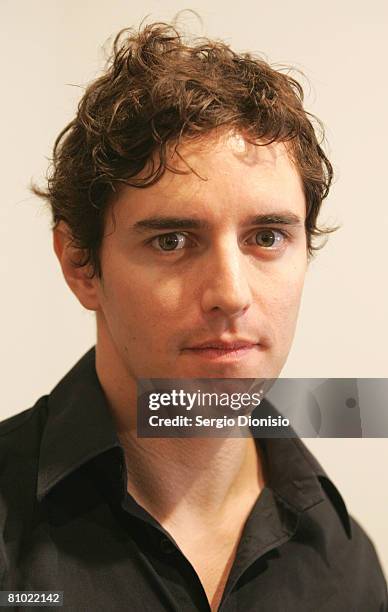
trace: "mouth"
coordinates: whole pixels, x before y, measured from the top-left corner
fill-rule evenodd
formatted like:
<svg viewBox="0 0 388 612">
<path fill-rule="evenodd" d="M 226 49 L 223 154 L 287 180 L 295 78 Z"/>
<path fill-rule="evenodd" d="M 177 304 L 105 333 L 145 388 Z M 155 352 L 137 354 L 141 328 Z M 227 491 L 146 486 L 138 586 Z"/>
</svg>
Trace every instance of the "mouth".
<svg viewBox="0 0 388 612">
<path fill-rule="evenodd" d="M 247 356 L 260 348 L 260 344 L 246 343 L 234 343 L 236 344 L 225 345 L 217 344 L 206 346 L 195 347 L 184 349 L 183 353 L 190 354 L 198 358 L 210 360 L 237 360 Z"/>
</svg>

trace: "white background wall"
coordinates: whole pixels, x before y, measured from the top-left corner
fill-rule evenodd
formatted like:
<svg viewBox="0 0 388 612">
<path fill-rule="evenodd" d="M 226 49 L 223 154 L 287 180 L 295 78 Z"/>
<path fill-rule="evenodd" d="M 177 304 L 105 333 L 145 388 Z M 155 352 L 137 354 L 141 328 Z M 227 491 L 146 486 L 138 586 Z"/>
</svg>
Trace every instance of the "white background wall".
<svg viewBox="0 0 388 612">
<path fill-rule="evenodd" d="M 222 38 L 238 50 L 250 50 L 264 54 L 269 61 L 291 64 L 303 70 L 311 82 L 305 106 L 324 120 L 330 145 L 328 151 L 336 170 L 336 182 L 324 206 L 321 221 L 343 224 L 309 269 L 295 343 L 282 375 L 292 377 L 388 377 L 388 298 L 387 265 L 388 205 L 386 192 L 387 108 L 386 64 L 387 50 L 387 3 L 383 0 L 356 1 L 338 0 L 251 1 L 199 0 L 190 6 L 177 0 L 153 1 L 135 3 L 123 0 L 0 0 L 1 113 L 1 169 L 2 181 L 0 214 L 1 326 L 0 358 L 2 390 L 1 419 L 31 406 L 39 396 L 47 393 L 70 367 L 94 342 L 94 317 L 82 309 L 64 283 L 52 251 L 48 212 L 26 189 L 31 178 L 40 179 L 45 172 L 55 136 L 72 117 L 84 84 L 99 74 L 104 61 L 103 44 L 122 27 L 138 24 L 148 14 L 151 20 L 171 20 L 177 11 L 189 7 L 199 12 L 205 22 L 203 31 L 195 19 L 188 16 L 185 21 L 196 33 Z M 388 441 L 383 439 L 362 440 L 315 440 L 307 442 L 343 494 L 349 509 L 372 537 L 388 574 L 387 479 Z"/>
</svg>

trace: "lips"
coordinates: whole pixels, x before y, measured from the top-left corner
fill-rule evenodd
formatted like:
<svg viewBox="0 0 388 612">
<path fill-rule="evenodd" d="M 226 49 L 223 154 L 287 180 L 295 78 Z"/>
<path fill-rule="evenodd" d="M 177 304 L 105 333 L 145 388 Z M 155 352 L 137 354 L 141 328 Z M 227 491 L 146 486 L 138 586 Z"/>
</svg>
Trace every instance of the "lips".
<svg viewBox="0 0 388 612">
<path fill-rule="evenodd" d="M 211 342 L 207 342 L 184 350 L 183 353 L 193 356 L 193 358 L 203 359 L 207 361 L 214 361 L 219 363 L 223 362 L 228 363 L 237 363 L 248 358 L 255 352 L 260 349 L 259 344 L 245 341 L 231 342 L 227 343 L 223 342 Z"/>
<path fill-rule="evenodd" d="M 191 350 L 198 350 L 215 349 L 223 351 L 230 351 L 242 349 L 246 348 L 250 348 L 257 345 L 259 343 L 246 340 L 240 340 L 225 342 L 227 341 L 214 340 L 210 340 L 187 348 Z"/>
</svg>

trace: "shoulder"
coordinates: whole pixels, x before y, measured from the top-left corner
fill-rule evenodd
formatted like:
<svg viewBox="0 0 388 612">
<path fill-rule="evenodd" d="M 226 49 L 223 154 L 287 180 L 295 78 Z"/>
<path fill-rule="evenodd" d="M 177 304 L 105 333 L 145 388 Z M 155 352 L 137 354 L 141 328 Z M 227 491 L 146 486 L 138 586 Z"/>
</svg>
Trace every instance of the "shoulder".
<svg viewBox="0 0 388 612">
<path fill-rule="evenodd" d="M 388 610 L 388 604 L 387 583 L 374 545 L 366 531 L 352 515 L 350 517 L 352 536 L 346 547 L 344 547 L 342 551 L 338 551 L 338 567 L 342 574 L 343 580 L 342 584 L 352 595 L 355 602 L 364 602 L 368 609 L 373 610 L 381 610 L 381 612 Z"/>
<path fill-rule="evenodd" d="M 31 407 L 4 420 L 0 422 L 0 451 L 7 447 L 10 442 L 14 443 L 18 439 L 22 438 L 27 434 L 31 434 L 35 433 L 39 435 L 42 431 L 47 417 L 47 402 L 48 396 L 46 395 L 38 399 L 36 403 Z"/>
<path fill-rule="evenodd" d="M 36 488 L 40 449 L 42 435 L 47 419 L 47 396 L 43 396 L 31 407 L 0 422 L 0 586 L 5 571 L 11 562 L 12 555 L 17 554 L 18 547 L 24 530 L 31 521 L 36 503 Z M 12 540 L 12 547 L 8 548 L 6 543 Z"/>
<path fill-rule="evenodd" d="M 321 482 L 325 495 L 325 502 L 319 505 L 311 512 L 310 517 L 318 528 L 322 538 L 322 550 L 327 563 L 337 578 L 338 587 L 344 596 L 348 598 L 350 606 L 361 601 L 367 610 L 388 610 L 387 583 L 376 549 L 367 532 L 352 514 L 348 514 L 343 501 L 333 483 L 328 479 Z"/>
<path fill-rule="evenodd" d="M 21 483 L 31 478 L 37 469 L 41 440 L 47 418 L 47 396 L 41 396 L 33 407 L 27 409 L 0 422 L 0 491 L 3 497 L 15 489 L 15 482 Z"/>
<path fill-rule="evenodd" d="M 48 396 L 46 395 L 38 399 L 36 403 L 31 407 L 1 421 L 0 422 L 0 439 L 4 438 L 10 433 L 18 430 L 30 421 L 37 417 L 38 413 L 42 413 L 47 405 L 47 400 Z"/>
<path fill-rule="evenodd" d="M 352 563 L 355 567 L 356 573 L 360 578 L 362 577 L 368 582 L 368 586 L 376 585 L 380 584 L 384 589 L 385 595 L 387 586 L 375 547 L 371 539 L 366 531 L 354 517 L 350 516 L 352 535 L 347 553 L 347 559 L 352 561 Z"/>
<path fill-rule="evenodd" d="M 348 603 L 350 610 L 361 603 L 365 606 L 356 609 L 388 611 L 387 590 L 386 580 L 374 544 L 366 531 L 347 509 L 344 499 L 333 481 L 323 469 L 316 459 L 300 440 L 293 440 L 294 444 L 307 462 L 319 483 L 321 492 L 321 499 L 316 503 L 312 503 L 301 516 L 300 528 L 297 538 L 310 549 L 317 553 L 322 563 L 321 570 L 325 567 L 331 576 L 335 577 L 338 591 Z M 305 480 L 303 486 L 311 492 Z M 313 481 L 309 479 L 310 487 Z M 316 555 L 313 562 L 317 562 Z"/>
</svg>

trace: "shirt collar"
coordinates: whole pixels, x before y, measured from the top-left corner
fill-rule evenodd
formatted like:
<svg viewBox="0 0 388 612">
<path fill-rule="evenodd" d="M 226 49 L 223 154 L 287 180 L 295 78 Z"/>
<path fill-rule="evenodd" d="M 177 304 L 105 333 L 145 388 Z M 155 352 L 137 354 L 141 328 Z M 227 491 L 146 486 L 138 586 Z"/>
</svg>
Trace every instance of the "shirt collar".
<svg viewBox="0 0 388 612">
<path fill-rule="evenodd" d="M 260 445 L 263 449 L 266 457 L 269 475 L 269 485 L 276 494 L 289 508 L 299 513 L 306 511 L 324 501 L 327 496 L 337 512 L 348 538 L 352 535 L 350 518 L 344 501 L 340 493 L 317 460 L 298 437 L 293 438 L 260 438 Z"/>
<path fill-rule="evenodd" d="M 42 437 L 39 461 L 37 489 L 37 498 L 41 502 L 51 489 L 82 465 L 113 447 L 121 447 L 116 433 L 113 418 L 108 408 L 104 393 L 97 376 L 95 366 L 95 347 L 92 347 L 78 362 L 58 384 L 48 396 L 48 412 L 46 426 Z M 351 528 L 349 516 L 344 502 L 340 494 L 321 466 L 299 438 L 262 438 L 256 440 L 265 454 L 268 469 L 269 485 L 278 497 L 291 509 L 299 513 L 303 512 L 324 501 L 326 493 L 337 512 L 347 535 L 351 538 Z"/>
<path fill-rule="evenodd" d="M 39 461 L 37 489 L 37 497 L 40 502 L 54 486 L 67 476 L 92 458 L 115 446 L 120 446 L 114 425 L 113 419 L 108 409 L 104 394 L 95 370 L 95 347 L 86 353 L 55 387 L 48 397 L 48 412 L 46 425 L 42 438 Z"/>
</svg>

